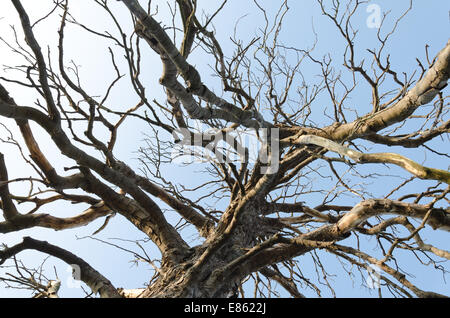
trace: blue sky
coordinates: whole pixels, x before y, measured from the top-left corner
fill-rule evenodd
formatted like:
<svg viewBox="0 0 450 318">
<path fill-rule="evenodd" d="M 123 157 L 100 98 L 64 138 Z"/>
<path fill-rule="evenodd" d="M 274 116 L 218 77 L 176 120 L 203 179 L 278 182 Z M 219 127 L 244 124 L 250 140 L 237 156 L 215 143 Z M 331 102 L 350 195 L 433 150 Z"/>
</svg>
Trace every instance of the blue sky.
<svg viewBox="0 0 450 318">
<path fill-rule="evenodd" d="M 90 234 L 103 224 L 103 220 L 98 220 L 84 228 L 59 232 L 43 229 L 33 229 L 5 235 L 0 234 L 0 242 L 10 245 L 20 242 L 22 237 L 28 235 L 45 240 L 73 251 L 98 269 L 118 287 L 134 288 L 141 287 L 153 273 L 151 267 L 142 263 L 137 267 L 130 261 L 134 256 L 91 239 L 78 239 Z M 425 44 L 429 45 L 430 56 L 434 57 L 449 39 L 449 17 L 450 3 L 445 1 L 422 1 L 413 1 L 413 9 L 401 22 L 386 49 L 396 70 L 410 74 L 417 69 L 416 57 L 423 61 L 425 57 Z M 336 67 L 340 67 L 345 46 L 333 23 L 322 15 L 316 1 L 288 1 L 289 9 L 280 38 L 285 45 L 303 48 L 311 47 L 315 41 L 315 32 L 318 41 L 312 55 L 320 57 L 330 52 Z M 114 78 L 107 47 L 114 44 L 103 39 L 98 39 L 75 27 L 69 26 L 66 32 L 65 48 L 67 61 L 73 58 L 79 66 L 83 85 L 91 95 L 103 95 L 109 83 L 107 79 Z M 225 55 L 231 56 L 234 49 L 231 39 L 236 26 L 238 36 L 245 44 L 260 33 L 262 16 L 252 1 L 231 0 L 215 20 L 216 37 L 221 40 Z M 355 269 L 353 282 L 345 272 L 339 262 L 333 256 L 321 258 L 333 277 L 333 285 L 338 295 L 346 297 L 376 297 L 377 293 L 362 287 L 360 275 Z M 149 132 L 148 127 L 136 121 L 130 121 L 123 126 L 119 132 L 122 136 L 117 145 L 116 156 L 135 167 L 139 166 L 136 150 L 143 145 L 143 133 Z M 449 294 L 450 286 L 443 283 L 442 273 L 421 265 L 410 255 L 402 255 L 401 259 L 411 267 L 406 268 L 417 277 L 411 280 L 417 283 L 419 288 Z M 88 0 L 71 1 L 72 14 L 81 22 L 88 24 L 98 31 L 114 30 L 107 16 Z M 159 101 L 164 103 L 164 94 L 158 82 L 161 71 L 161 62 L 149 49 L 143 52 L 143 81 L 150 95 Z M 365 50 L 377 47 L 376 35 L 377 29 L 367 27 L 366 21 L 370 14 L 364 10 L 368 6 L 364 4 L 354 21 L 354 27 L 360 30 L 355 41 L 359 58 L 369 58 Z M 97 237 L 104 240 L 115 238 L 131 240 L 145 238 L 135 228 L 117 215 Z M 124 78 L 111 94 L 110 103 L 115 109 L 125 110 L 136 104 L 138 98 L 129 92 L 129 82 Z M 205 178 L 194 169 L 187 169 L 169 165 L 164 168 L 167 178 L 177 183 L 199 184 Z M 57 29 L 60 20 L 56 15 L 49 24 L 43 23 L 36 27 L 36 33 L 42 47 L 50 45 L 56 53 Z M 5 154 L 11 178 L 32 174 L 31 170 L 17 161 L 18 152 L 14 147 L 0 143 L 0 151 Z M 197 49 L 192 55 L 190 62 L 198 68 L 208 86 L 220 91 L 220 80 L 211 76 L 212 70 L 201 50 Z M 0 27 L 4 38 L 11 39 L 9 24 L 15 24 L 20 32 L 17 14 L 9 1 L 0 1 Z M 53 263 L 57 265 L 58 276 L 63 282 L 61 296 L 80 296 L 80 289 L 68 288 L 64 283 L 69 275 L 67 265 L 53 259 L 48 259 L 45 272 L 51 277 L 53 273 Z M 406 0 L 370 2 L 379 6 L 383 12 L 391 11 L 386 20 L 386 26 L 390 26 L 410 4 Z M 438 157 L 425 156 L 422 150 L 406 150 L 392 148 L 388 151 L 399 151 L 435 168 L 448 169 L 449 164 Z M 60 153 L 45 134 L 39 132 L 43 147 L 59 171 L 71 164 L 70 160 L 60 160 Z M 370 92 L 363 82 L 351 99 L 360 114 L 370 111 Z M 50 7 L 51 1 L 24 0 L 23 4 L 34 21 L 45 14 Z M 31 105 L 36 98 L 35 94 L 14 85 L 5 84 L 18 104 Z M 82 205 L 68 206 L 58 202 L 44 207 L 47 212 L 60 216 L 78 213 L 87 206 Z M 448 233 L 441 233 L 426 229 L 432 240 L 439 247 L 449 250 Z M 123 22 L 126 30 L 130 30 L 129 15 L 121 2 L 110 1 L 112 7 Z M 306 82 L 317 81 L 318 67 L 305 61 L 301 69 Z M 23 64 L 0 42 L 1 65 Z M 28 265 L 34 265 L 44 259 L 45 255 L 33 252 L 23 252 L 19 257 Z M 282 1 L 266 0 L 260 2 L 271 17 L 277 12 Z M 170 19 L 165 1 L 154 1 L 159 7 L 158 19 L 169 25 Z M 301 257 L 302 273 L 316 273 L 309 254 Z M 0 288 L 0 297 L 27 296 L 27 292 Z M 203 1 L 199 3 L 199 7 L 210 12 L 220 6 L 221 1 Z M 158 258 L 158 252 L 151 243 L 142 243 L 151 258 Z M 108 241 L 140 252 L 135 243 L 115 240 Z M 322 126 L 329 124 L 321 111 L 312 119 Z M 384 194 L 384 186 L 374 180 L 371 189 L 374 193 Z M 22 184 L 11 186 L 12 190 L 23 193 L 29 190 Z M 190 244 L 198 238 L 187 230 L 183 234 Z M 402 170 L 390 167 L 390 173 L 409 177 Z M 342 201 L 359 202 L 355 197 L 343 197 Z M 315 295 L 310 289 L 303 289 L 303 293 L 308 296 Z M 2 76 L 16 76 L 10 72 L 0 70 Z M 375 242 L 367 242 L 369 249 L 375 249 Z M 174 223 L 177 219 L 168 211 L 168 216 Z M 333 296 L 324 287 L 324 296 Z M 426 188 L 423 181 L 417 191 Z M 12 121 L 4 121 L 13 129 Z M 373 167 L 364 167 L 360 171 L 369 170 Z M 319 102 L 327 104 L 326 97 Z M 127 70 L 121 62 L 122 72 Z M 398 184 L 402 180 L 390 181 Z M 352 244 L 350 238 L 345 244 Z M 415 192 L 415 188 L 406 189 Z"/>
</svg>

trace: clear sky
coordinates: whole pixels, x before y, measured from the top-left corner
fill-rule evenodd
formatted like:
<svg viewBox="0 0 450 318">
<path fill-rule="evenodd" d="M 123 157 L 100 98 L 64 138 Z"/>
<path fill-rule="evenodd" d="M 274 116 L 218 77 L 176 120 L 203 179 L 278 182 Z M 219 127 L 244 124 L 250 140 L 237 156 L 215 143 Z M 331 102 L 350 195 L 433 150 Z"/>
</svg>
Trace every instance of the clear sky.
<svg viewBox="0 0 450 318">
<path fill-rule="evenodd" d="M 92 234 L 104 221 L 99 219 L 87 227 L 59 232 L 43 229 L 33 229 L 5 235 L 0 234 L 0 243 L 11 245 L 20 242 L 23 236 L 31 236 L 37 239 L 45 240 L 75 252 L 112 281 L 117 287 L 134 288 L 142 287 L 153 273 L 152 268 L 144 263 L 133 264 L 133 255 L 89 238 L 79 239 Z M 449 39 L 449 18 L 450 2 L 438 0 L 431 1 L 415 0 L 411 11 L 401 22 L 386 49 L 391 55 L 391 63 L 399 73 L 404 72 L 410 74 L 417 69 L 416 57 L 423 61 L 425 57 L 425 45 L 429 45 L 430 56 L 434 57 Z M 345 47 L 343 42 L 332 23 L 321 14 L 319 6 L 315 1 L 291 0 L 280 39 L 288 46 L 303 48 L 311 47 L 315 41 L 315 33 L 318 40 L 314 54 L 321 56 L 329 52 L 334 58 L 336 66 L 342 64 L 342 57 Z M 103 95 L 114 75 L 107 47 L 114 45 L 110 42 L 94 37 L 75 26 L 68 26 L 65 43 L 66 61 L 74 60 L 79 67 L 83 85 L 91 95 Z M 230 39 L 235 31 L 245 44 L 258 34 L 264 18 L 251 0 L 229 0 L 224 10 L 217 16 L 214 24 L 217 38 L 222 41 L 225 55 L 231 56 L 234 48 Z M 116 156 L 135 167 L 139 166 L 136 150 L 143 145 L 143 133 L 148 132 L 148 126 L 131 120 L 118 131 L 122 136 L 117 145 Z M 362 287 L 360 273 L 355 271 L 353 282 L 334 257 L 323 258 L 329 272 L 335 275 L 333 285 L 339 296 L 356 297 L 376 297 L 377 293 Z M 110 19 L 90 0 L 71 0 L 70 6 L 75 17 L 100 32 L 107 30 L 115 32 Z M 111 220 L 106 229 L 95 237 L 140 252 L 135 243 L 107 239 L 116 238 L 126 240 L 145 239 L 143 235 L 119 215 Z M 401 256 L 412 265 L 407 269 L 417 277 L 413 280 L 421 289 L 450 294 L 450 285 L 444 283 L 442 274 L 419 264 L 412 256 Z M 161 71 L 161 64 L 158 57 L 149 49 L 142 54 L 145 59 L 143 80 L 149 92 L 160 102 L 164 102 L 164 94 L 158 82 Z M 368 57 L 366 50 L 377 47 L 376 28 L 370 28 L 366 22 L 371 13 L 364 10 L 365 4 L 354 21 L 354 25 L 359 31 L 356 41 L 359 55 Z M 11 23 L 15 25 L 19 40 L 23 43 L 19 19 L 10 1 L 1 0 L 0 7 L 0 37 L 12 41 Z M 55 14 L 49 22 L 42 22 L 34 30 L 42 48 L 49 44 L 55 55 L 59 17 Z M 61 296 L 81 296 L 80 288 L 70 288 L 67 282 L 70 275 L 67 265 L 51 258 L 46 261 L 46 273 L 50 278 L 54 275 L 53 264 L 57 265 L 57 275 L 63 282 Z M 31 170 L 20 163 L 19 154 L 13 146 L 0 143 L 0 152 L 4 153 L 11 178 L 32 174 Z M 110 101 L 116 109 L 125 110 L 136 104 L 138 98 L 129 92 L 129 84 L 125 78 L 111 94 Z M 180 183 L 194 184 L 202 180 L 202 176 L 191 169 L 182 169 L 178 166 L 166 167 L 167 179 Z M 410 5 L 408 0 L 386 1 L 372 1 L 384 12 L 391 11 L 386 20 L 387 27 Z M 197 50 L 189 61 L 198 68 L 207 84 L 219 90 L 220 84 L 217 78 L 210 77 L 211 66 L 205 64 L 201 50 Z M 22 0 L 33 22 L 45 15 L 51 7 L 52 0 Z M 2 66 L 24 63 L 0 41 L 0 76 L 13 77 L 17 75 Z M 59 171 L 65 166 L 71 166 L 70 160 L 61 160 L 58 151 L 49 139 L 42 132 L 37 135 L 42 138 L 43 147 Z M 19 105 L 31 105 L 37 96 L 18 86 L 2 82 Z M 88 206 L 54 203 L 44 208 L 52 214 L 62 216 L 78 213 Z M 353 100 L 361 115 L 370 109 L 370 94 L 363 84 Z M 125 6 L 117 1 L 109 1 L 126 30 L 130 31 L 131 25 Z M 23 252 L 19 256 L 28 266 L 35 266 L 47 256 L 36 252 Z M 448 233 L 427 231 L 440 248 L 449 249 Z M 170 26 L 171 21 L 165 1 L 154 1 L 159 7 L 158 19 Z M 306 81 L 315 81 L 318 70 L 311 64 L 305 63 L 302 71 Z M 276 0 L 259 1 L 272 17 L 277 11 L 282 1 Z M 449 163 L 437 158 L 419 157 L 418 161 L 427 159 L 427 165 L 448 170 Z M 5 289 L 0 286 L 0 297 L 29 296 L 26 291 Z M 199 7 L 210 12 L 219 6 L 221 1 L 199 0 Z M 302 256 L 303 272 L 314 271 L 310 255 Z M 151 243 L 142 243 L 151 258 L 158 258 L 158 253 Z M 29 188 L 22 184 L 11 186 L 13 192 L 26 193 Z M 383 193 L 383 184 L 371 188 L 374 193 Z M 193 243 L 196 237 L 188 232 L 184 234 L 189 243 Z M 12 122 L 1 118 L 1 122 L 14 129 Z M 306 288 L 300 292 L 310 296 L 315 294 Z M 0 268 L 0 276 L 12 271 Z M 333 296 L 325 287 L 323 296 Z M 6 132 L 0 127 L 0 137 L 5 137 Z M 315 121 L 328 120 L 319 115 Z M 126 72 L 123 62 L 119 66 Z M 419 154 L 405 151 L 404 154 Z M 353 197 L 351 202 L 359 202 Z M 400 171 L 393 168 L 392 173 Z"/>
</svg>

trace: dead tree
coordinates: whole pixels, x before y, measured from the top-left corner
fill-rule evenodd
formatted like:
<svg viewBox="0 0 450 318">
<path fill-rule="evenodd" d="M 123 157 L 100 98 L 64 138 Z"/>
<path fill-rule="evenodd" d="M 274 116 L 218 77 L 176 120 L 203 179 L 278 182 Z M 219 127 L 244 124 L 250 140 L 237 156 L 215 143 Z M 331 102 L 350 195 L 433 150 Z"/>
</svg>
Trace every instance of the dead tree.
<svg viewBox="0 0 450 318">
<path fill-rule="evenodd" d="M 313 274 L 300 270 L 300 256 L 310 253 L 326 278 L 326 272 L 316 251 L 320 250 L 364 273 L 378 267 L 383 288 L 403 297 L 432 297 L 444 295 L 424 290 L 402 271 L 403 265 L 397 252 L 403 249 L 432 264 L 450 258 L 443 241 L 432 245 L 421 235 L 426 228 L 444 232 L 450 230 L 448 151 L 449 118 L 446 88 L 450 73 L 450 44 L 445 38 L 439 52 L 424 62 L 417 59 L 420 71 L 404 75 L 390 64 L 389 41 L 403 15 L 390 30 L 383 29 L 384 15 L 377 36 L 377 48 L 362 52 L 356 49 L 357 33 L 351 23 L 362 7 L 362 1 L 317 1 L 316 5 L 341 36 L 345 50 L 341 61 L 315 54 L 314 45 L 307 49 L 289 46 L 279 39 L 288 9 L 288 1 L 280 1 L 279 11 L 273 17 L 256 0 L 253 4 L 263 18 L 257 36 L 247 42 L 239 40 L 239 27 L 231 37 L 235 50 L 225 49 L 213 26 L 214 20 L 227 4 L 225 0 L 216 12 L 203 15 L 196 0 L 171 0 L 172 21 L 158 21 L 158 9 L 150 0 L 146 9 L 136 0 L 94 0 L 91 5 L 100 6 L 111 22 L 112 31 L 103 32 L 104 26 L 81 24 L 71 12 L 71 1 L 54 0 L 52 12 L 37 21 L 30 21 L 26 7 L 18 0 L 11 0 L 23 31 L 13 28 L 16 42 L 1 41 L 26 62 L 18 66 L 9 65 L 0 82 L 0 111 L 3 141 L 18 147 L 24 164 L 33 167 L 35 174 L 8 179 L 7 153 L 0 154 L 0 194 L 3 216 L 0 232 L 4 234 L 39 227 L 61 230 L 88 225 L 95 220 L 120 214 L 156 245 L 162 256 L 155 275 L 145 289 L 121 290 L 84 260 L 58 245 L 28 237 L 15 246 L 5 246 L 0 252 L 0 261 L 16 260 L 16 271 L 24 271 L 16 258 L 23 250 L 34 250 L 79 266 L 81 280 L 101 297 L 214 297 L 245 296 L 243 282 L 255 280 L 255 296 L 270 292 L 270 282 L 276 282 L 294 297 L 303 297 L 301 285 L 320 291 L 310 278 Z M 69 24 L 110 43 L 109 54 L 115 75 L 103 97 L 94 96 L 81 83 L 79 70 L 65 49 Z M 192 189 L 184 185 L 182 180 L 171 181 L 165 177 L 162 167 L 174 164 L 171 154 L 175 148 L 193 151 L 191 156 L 205 159 L 202 182 Z M 136 143 L 142 168 L 135 169 L 117 155 L 116 144 L 123 134 L 119 128 L 127 121 L 142 121 L 149 125 L 145 145 Z M 142 79 L 146 65 L 144 59 L 148 54 L 159 57 L 162 67 L 159 83 L 166 100 L 157 100 Z M 28 286 L 40 297 L 56 297 L 59 280 L 36 281 L 31 273 L 2 280 Z M 90 204 L 89 208 L 74 216 L 64 218 L 41 212 L 43 207 L 55 201 Z M 57 47 L 43 48 L 35 31 L 39 26 L 55 16 L 59 19 Z M 127 80 L 138 103 L 126 110 L 109 98 L 117 83 Z M 185 241 L 176 225 L 169 222 L 165 209 L 177 213 L 184 226 L 200 238 L 193 243 Z M 429 166 L 404 153 L 405 148 L 439 158 L 440 166 Z M 199 50 L 208 59 L 215 75 L 202 74 L 192 61 Z M 368 87 L 365 97 L 370 108 L 352 106 L 351 98 L 360 86 Z M 43 149 L 37 127 L 49 137 L 60 153 L 51 155 Z M 15 89 L 19 86 L 35 94 L 35 105 L 23 105 Z M 237 138 L 245 132 L 252 133 L 259 146 L 256 154 Z M 16 195 L 10 188 L 15 183 L 31 184 L 28 195 Z M 75 165 L 59 169 L 55 167 L 55 155 L 70 159 Z M 372 238 L 377 241 L 377 253 L 358 242 Z M 305 62 L 319 70 L 316 74 L 304 74 L 301 67 Z M 401 168 L 395 178 L 386 171 L 394 166 Z M 384 193 L 375 195 L 369 188 L 381 185 Z M 116 12 L 129 13 L 126 25 Z M 20 203 L 35 204 L 31 211 L 22 209 Z M 226 201 L 225 207 L 213 205 L 216 199 Z M 376 173 L 360 172 L 367 165 Z M 326 119 L 319 124 L 313 116 L 321 116 Z M 195 122 L 209 129 L 197 129 Z M 13 71 L 20 76 L 8 77 Z M 229 157 L 237 153 L 238 160 Z M 106 80 L 99 74 L 100 83 Z"/>
</svg>

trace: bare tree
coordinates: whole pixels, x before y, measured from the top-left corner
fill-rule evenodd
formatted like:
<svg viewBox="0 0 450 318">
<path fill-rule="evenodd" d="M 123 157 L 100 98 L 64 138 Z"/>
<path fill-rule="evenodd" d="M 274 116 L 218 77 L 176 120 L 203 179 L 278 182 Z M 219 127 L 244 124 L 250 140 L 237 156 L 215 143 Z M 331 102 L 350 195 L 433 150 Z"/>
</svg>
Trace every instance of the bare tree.
<svg viewBox="0 0 450 318">
<path fill-rule="evenodd" d="M 366 4 L 361 1 L 317 1 L 317 6 L 342 37 L 344 57 L 315 54 L 315 42 L 307 49 L 291 46 L 280 39 L 289 1 L 279 1 L 279 12 L 268 12 L 261 3 L 254 1 L 255 8 L 263 18 L 256 37 L 241 41 L 239 25 L 229 32 L 235 49 L 230 53 L 222 47 L 225 40 L 218 38 L 213 23 L 225 6 L 226 0 L 214 12 L 202 13 L 196 0 L 169 1 L 172 21 L 158 21 L 158 6 L 151 1 L 123 0 L 119 1 L 93 0 L 90 5 L 100 7 L 110 19 L 111 31 L 98 31 L 98 25 L 78 22 L 69 0 L 54 0 L 52 10 L 38 21 L 30 21 L 26 7 L 18 0 L 11 0 L 20 20 L 24 41 L 16 27 L 12 27 L 15 41 L 1 40 L 25 63 L 5 66 L 0 85 L 0 115 L 2 119 L 2 141 L 19 148 L 23 163 L 33 168 L 35 173 L 10 180 L 4 154 L 0 154 L 0 194 L 3 217 L 0 228 L 2 234 L 38 227 L 61 230 L 85 226 L 100 218 L 107 220 L 120 213 L 160 249 L 161 259 L 156 262 L 142 256 L 156 268 L 145 289 L 119 289 L 87 262 L 64 248 L 28 236 L 15 246 L 5 246 L 0 252 L 0 263 L 13 259 L 18 274 L 1 278 L 3 282 L 33 289 L 38 297 L 56 297 L 60 285 L 57 278 L 40 280 L 16 258 L 23 250 L 34 250 L 78 266 L 81 280 L 100 297 L 215 297 L 248 296 L 243 285 L 254 280 L 256 297 L 271 295 L 274 282 L 294 297 L 303 297 L 302 288 L 312 288 L 320 297 L 322 286 L 314 283 L 313 274 L 301 269 L 300 256 L 310 254 L 327 288 L 332 288 L 322 258 L 335 257 L 352 267 L 348 274 L 379 272 L 380 288 L 400 297 L 440 297 L 444 295 L 422 289 L 403 270 L 408 268 L 398 253 L 402 250 L 414 255 L 425 264 L 446 272 L 440 262 L 450 259 L 444 241 L 429 245 L 427 228 L 446 233 L 450 230 L 448 151 L 449 111 L 446 88 L 450 73 L 450 41 L 433 57 L 426 52 L 427 62 L 418 60 L 418 71 L 408 74 L 395 69 L 390 63 L 389 42 L 409 8 L 387 29 L 387 15 L 381 15 L 376 47 L 365 51 L 356 48 L 358 32 L 352 22 Z M 108 51 L 114 75 L 104 96 L 93 96 L 84 85 L 76 62 L 71 62 L 65 37 L 70 25 L 111 44 Z M 141 121 L 149 125 L 144 144 L 138 144 L 140 169 L 120 160 L 114 145 L 126 135 L 120 128 L 128 121 Z M 204 173 L 195 187 L 166 178 L 165 169 L 187 155 L 205 162 L 184 162 L 185 169 L 202 168 Z M 141 77 L 149 71 L 145 59 L 150 55 L 159 57 L 163 70 L 159 81 L 166 100 L 157 100 Z M 89 204 L 89 208 L 72 217 L 59 217 L 39 211 L 55 201 Z M 59 20 L 57 47 L 42 48 L 34 30 L 56 16 Z M 120 82 L 127 80 L 138 103 L 126 110 L 109 97 Z M 60 152 L 61 160 L 70 159 L 74 165 L 59 169 L 42 145 L 42 129 Z M 404 155 L 423 152 L 440 159 L 440 169 L 417 162 L 417 157 Z M 35 105 L 22 105 L 14 89 L 19 86 L 34 94 Z M 27 196 L 12 193 L 11 184 L 30 184 Z M 199 51 L 205 58 L 205 64 L 197 67 L 190 62 Z M 356 93 L 365 95 L 367 107 L 353 105 Z M 196 233 L 199 238 L 189 243 L 180 232 Z M 258 145 L 255 151 L 242 138 L 251 135 Z M 180 220 L 176 225 L 165 211 L 176 212 Z M 306 64 L 317 71 L 307 75 L 301 67 Z M 129 12 L 126 22 L 116 12 Z M 34 206 L 28 211 L 21 208 L 23 202 Z M 376 249 L 363 243 L 375 239 Z M 208 62 L 214 76 L 203 70 Z M 107 82 L 102 73 L 97 80 Z"/>
</svg>

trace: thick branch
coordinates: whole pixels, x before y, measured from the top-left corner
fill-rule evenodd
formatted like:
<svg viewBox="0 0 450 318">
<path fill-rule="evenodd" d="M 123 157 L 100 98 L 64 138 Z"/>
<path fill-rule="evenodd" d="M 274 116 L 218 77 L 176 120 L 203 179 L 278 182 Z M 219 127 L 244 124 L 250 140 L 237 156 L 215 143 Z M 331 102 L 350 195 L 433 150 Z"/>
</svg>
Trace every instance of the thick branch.
<svg viewBox="0 0 450 318">
<path fill-rule="evenodd" d="M 77 162 L 80 166 L 89 168 L 100 174 L 104 179 L 117 185 L 132 196 L 141 206 L 140 211 L 145 210 L 145 213 L 141 213 L 140 219 L 145 219 L 146 226 L 151 228 L 152 236 L 152 240 L 157 239 L 159 247 L 163 253 L 173 249 L 179 249 L 188 246 L 172 226 L 168 223 L 158 205 L 143 192 L 134 181 L 124 175 L 117 170 L 112 168 L 73 145 L 60 126 L 49 120 L 47 116 L 41 112 L 31 107 L 11 105 L 0 100 L 0 115 L 11 118 L 18 119 L 33 120 L 46 130 L 63 154 Z M 98 187 L 103 184 L 99 182 L 97 188 L 86 186 L 89 191 L 98 194 L 99 190 Z M 116 209 L 127 217 L 135 217 L 126 214 L 128 210 Z M 110 196 L 100 196 L 107 201 Z M 115 193 L 111 189 L 108 193 Z"/>
<path fill-rule="evenodd" d="M 84 226 L 101 217 L 109 215 L 112 211 L 111 209 L 102 202 L 101 202 L 87 209 L 80 214 L 73 217 L 64 218 L 60 218 L 47 214 L 39 214 L 17 215 L 8 219 L 4 222 L 0 222 L 0 233 L 5 233 L 14 232 L 34 227 L 41 227 L 59 230 L 69 229 Z"/>
<path fill-rule="evenodd" d="M 378 200 L 370 200 L 364 201 L 355 206 L 351 211 L 347 213 L 335 224 L 322 226 L 321 228 L 299 236 L 297 238 L 263 249 L 250 257 L 238 268 L 236 268 L 234 274 L 245 276 L 266 266 L 291 259 L 304 254 L 316 248 L 323 248 L 328 247 L 330 242 L 334 242 L 342 240 L 348 237 L 353 229 L 371 217 L 387 214 L 402 215 L 419 219 L 423 219 L 430 210 L 427 206 L 384 199 Z M 427 219 L 427 223 L 434 229 L 439 229 L 450 231 L 450 210 L 433 208 Z"/>
<path fill-rule="evenodd" d="M 423 133 L 418 137 L 413 139 L 414 138 L 402 137 L 388 136 L 384 136 L 377 134 L 367 135 L 366 139 L 371 141 L 375 143 L 383 144 L 391 146 L 401 146 L 407 148 L 416 148 L 437 136 L 446 133 L 450 132 L 450 120 L 448 120 L 440 126 L 435 129 L 430 130 Z"/>
<path fill-rule="evenodd" d="M 63 177 L 59 175 L 43 153 L 35 139 L 28 121 L 28 115 L 26 112 L 23 114 L 19 114 L 7 116 L 15 119 L 32 159 L 42 171 L 47 179 L 46 181 L 56 189 L 63 189 L 80 187 L 83 180 L 82 174 L 75 174 L 71 176 Z M 18 107 L 13 98 L 10 97 L 8 92 L 0 83 L 0 102 L 4 102 L 8 105 Z M 34 114 L 29 119 L 35 120 L 38 118 L 43 121 L 48 120 L 45 115 L 37 111 L 32 111 L 30 108 L 29 111 Z"/>
<path fill-rule="evenodd" d="M 331 126 L 327 129 L 330 136 L 336 141 L 341 141 L 349 138 L 353 139 L 372 134 L 401 121 L 407 119 L 410 115 L 414 113 L 417 108 L 432 101 L 437 94 L 445 87 L 447 86 L 447 82 L 450 77 L 450 39 L 444 48 L 438 54 L 434 63 L 429 69 L 422 79 L 418 81 L 416 85 L 399 101 L 391 107 L 382 110 L 374 114 L 347 124 L 341 125 L 336 128 Z"/>
<path fill-rule="evenodd" d="M 9 258 L 25 250 L 31 249 L 46 253 L 60 259 L 70 265 L 75 265 L 79 266 L 81 275 L 80 279 L 89 286 L 94 293 L 99 293 L 102 298 L 119 298 L 121 297 L 116 288 L 112 285 L 110 281 L 93 268 L 86 262 L 82 259 L 68 251 L 44 241 L 35 240 L 29 237 L 24 237 L 23 242 L 10 248 L 0 251 L 0 264 L 4 263 Z"/>
<path fill-rule="evenodd" d="M 144 10 L 136 0 L 122 0 L 132 14 L 138 18 L 138 33 L 145 38 L 151 47 L 162 56 L 164 63 L 164 59 L 170 60 L 176 68 L 175 73 L 179 72 L 187 84 L 187 90 L 170 74 L 167 74 L 170 68 L 165 69 L 161 80 L 161 84 L 170 89 L 181 102 L 191 117 L 199 119 L 223 119 L 232 122 L 242 124 L 247 127 L 259 128 L 262 127 L 271 127 L 272 125 L 264 120 L 262 116 L 256 110 L 250 111 L 243 110 L 232 104 L 217 96 L 202 83 L 200 75 L 196 69 L 186 61 L 185 57 L 181 55 L 169 37 L 157 21 Z M 219 109 L 202 108 L 194 99 L 192 94 L 196 95 L 211 104 L 219 107 Z M 174 73 L 171 69 L 170 73 Z"/>
<path fill-rule="evenodd" d="M 372 199 L 358 203 L 351 211 L 347 213 L 338 221 L 337 225 L 340 231 L 347 232 L 354 228 L 369 218 L 375 216 L 387 214 L 401 215 L 418 219 L 423 219 L 430 209 L 430 208 L 425 205 L 417 204 L 385 199 Z M 434 229 L 439 229 L 447 231 L 450 231 L 450 209 L 433 208 L 426 222 Z"/>
<path fill-rule="evenodd" d="M 381 153 L 367 154 L 354 150 L 348 148 L 328 139 L 322 137 L 311 135 L 304 135 L 295 139 L 295 144 L 312 144 L 317 145 L 344 156 L 349 157 L 359 163 L 389 163 L 397 165 L 403 168 L 409 172 L 422 179 L 428 179 L 441 181 L 450 184 L 450 172 L 444 170 L 425 167 L 412 160 L 398 154 L 392 153 Z"/>
<path fill-rule="evenodd" d="M 60 121 L 60 116 L 56 106 L 49 86 L 48 81 L 47 67 L 40 47 L 34 36 L 28 15 L 19 0 L 11 0 L 16 9 L 18 13 L 21 20 L 22 25 L 25 36 L 25 40 L 32 50 L 36 58 L 39 74 L 39 80 L 41 84 L 44 94 L 45 99 L 47 104 L 49 113 L 52 119 L 56 121 Z"/>
<path fill-rule="evenodd" d="M 11 198 L 9 190 L 8 183 L 6 182 L 2 184 L 1 181 L 8 181 L 8 175 L 6 165 L 4 159 L 4 155 L 0 152 L 0 194 L 1 202 L 0 207 L 3 211 L 3 214 L 6 220 L 9 220 L 13 218 L 18 215 L 18 211 Z"/>
</svg>

